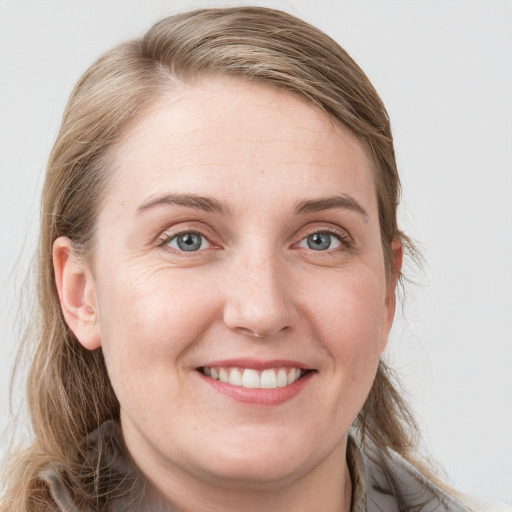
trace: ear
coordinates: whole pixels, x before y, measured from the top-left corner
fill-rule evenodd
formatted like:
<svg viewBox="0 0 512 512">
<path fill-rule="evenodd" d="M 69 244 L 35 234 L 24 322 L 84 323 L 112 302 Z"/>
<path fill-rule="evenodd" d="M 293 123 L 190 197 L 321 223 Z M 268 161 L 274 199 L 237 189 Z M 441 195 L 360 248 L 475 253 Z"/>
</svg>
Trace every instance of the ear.
<svg viewBox="0 0 512 512">
<path fill-rule="evenodd" d="M 393 255 L 392 268 L 387 278 L 387 287 L 385 307 L 385 314 L 383 330 L 383 336 L 381 350 L 382 353 L 387 345 L 389 333 L 391 329 L 395 313 L 396 305 L 396 289 L 403 262 L 403 246 L 402 241 L 398 238 L 393 239 L 392 246 L 391 246 Z"/>
<path fill-rule="evenodd" d="M 73 332 L 80 343 L 89 350 L 95 350 L 101 346 L 101 341 L 98 317 L 97 299 L 95 282 L 88 266 L 73 254 L 74 252 L 71 241 L 66 237 L 60 237 L 53 244 L 53 262 L 56 285 L 64 318 L 69 327 Z"/>
</svg>

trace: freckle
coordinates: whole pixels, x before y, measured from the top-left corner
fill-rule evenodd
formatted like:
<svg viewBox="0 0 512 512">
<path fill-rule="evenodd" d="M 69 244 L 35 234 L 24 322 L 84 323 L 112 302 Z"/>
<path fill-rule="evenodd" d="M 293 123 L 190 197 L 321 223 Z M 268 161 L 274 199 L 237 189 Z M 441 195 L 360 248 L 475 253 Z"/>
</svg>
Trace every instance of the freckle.
<svg viewBox="0 0 512 512">
<path fill-rule="evenodd" d="M 264 174 L 264 170 L 262 168 L 260 171 L 260 174 L 264 175 L 262 174 Z"/>
</svg>

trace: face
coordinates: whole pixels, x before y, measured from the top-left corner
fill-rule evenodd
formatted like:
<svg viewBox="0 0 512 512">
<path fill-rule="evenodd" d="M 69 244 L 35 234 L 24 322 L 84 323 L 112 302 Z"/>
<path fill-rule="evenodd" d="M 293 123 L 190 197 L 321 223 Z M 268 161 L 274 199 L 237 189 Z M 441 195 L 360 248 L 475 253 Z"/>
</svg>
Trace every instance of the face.
<svg viewBox="0 0 512 512">
<path fill-rule="evenodd" d="M 390 327 L 394 308 L 394 279 L 387 279 L 380 237 L 376 195 L 370 162 L 358 141 L 312 105 L 292 95 L 267 86 L 234 79 L 207 79 L 180 92 L 168 91 L 126 134 L 112 155 L 115 171 L 98 218 L 94 262 L 87 274 L 86 301 L 94 305 L 95 324 L 77 336 L 87 348 L 102 347 L 113 386 L 121 405 L 122 426 L 127 446 L 138 465 L 147 475 L 184 474 L 193 479 L 219 483 L 244 481 L 255 485 L 292 481 L 343 458 L 347 432 L 369 392 Z"/>
</svg>

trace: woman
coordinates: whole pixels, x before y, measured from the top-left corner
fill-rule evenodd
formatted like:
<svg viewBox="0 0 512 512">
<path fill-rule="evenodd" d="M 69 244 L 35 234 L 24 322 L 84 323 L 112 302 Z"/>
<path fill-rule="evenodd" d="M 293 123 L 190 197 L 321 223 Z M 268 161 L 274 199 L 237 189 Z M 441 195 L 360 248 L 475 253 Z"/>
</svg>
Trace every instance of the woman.
<svg viewBox="0 0 512 512">
<path fill-rule="evenodd" d="M 415 426 L 381 359 L 392 323 L 403 250 L 413 248 L 395 221 L 400 189 L 388 119 L 384 106 L 365 75 L 336 43 L 306 23 L 280 12 L 256 8 L 196 11 L 161 20 L 140 40 L 128 42 L 107 53 L 86 72 L 73 91 L 48 166 L 43 197 L 38 286 L 41 311 L 39 341 L 29 380 L 29 399 L 35 438 L 33 445 L 11 465 L 4 510 L 344 510 L 478 510 L 444 489 L 415 458 Z"/>
</svg>

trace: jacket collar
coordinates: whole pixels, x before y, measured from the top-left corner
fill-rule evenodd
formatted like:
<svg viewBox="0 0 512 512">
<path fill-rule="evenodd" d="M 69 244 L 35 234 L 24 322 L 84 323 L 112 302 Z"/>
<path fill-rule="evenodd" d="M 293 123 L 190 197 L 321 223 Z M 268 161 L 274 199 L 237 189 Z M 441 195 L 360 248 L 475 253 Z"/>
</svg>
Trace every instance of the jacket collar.
<svg viewBox="0 0 512 512">
<path fill-rule="evenodd" d="M 385 455 L 374 448 L 363 447 L 359 446 L 355 438 L 349 437 L 347 449 L 347 459 L 351 473 L 353 492 L 351 512 L 401 512 L 405 510 L 412 512 L 470 512 L 470 509 L 430 480 L 399 454 L 391 450 Z"/>
<path fill-rule="evenodd" d="M 140 512 L 171 512 L 168 507 L 149 498 L 145 492 L 145 485 L 132 462 L 123 443 L 119 425 L 113 421 L 107 421 L 84 440 L 85 456 L 82 486 L 93 495 L 98 496 L 94 503 L 85 503 L 71 493 L 65 467 L 58 463 L 52 463 L 42 470 L 39 475 L 46 484 L 59 508 L 63 512 L 91 512 L 96 511 L 123 512 L 135 511 Z M 470 509 L 436 485 L 396 452 L 390 451 L 385 458 L 379 451 L 361 447 L 355 438 L 349 437 L 347 449 L 347 460 L 351 477 L 353 494 L 351 512 L 401 512 L 405 510 L 412 512 L 470 512 Z"/>
</svg>

